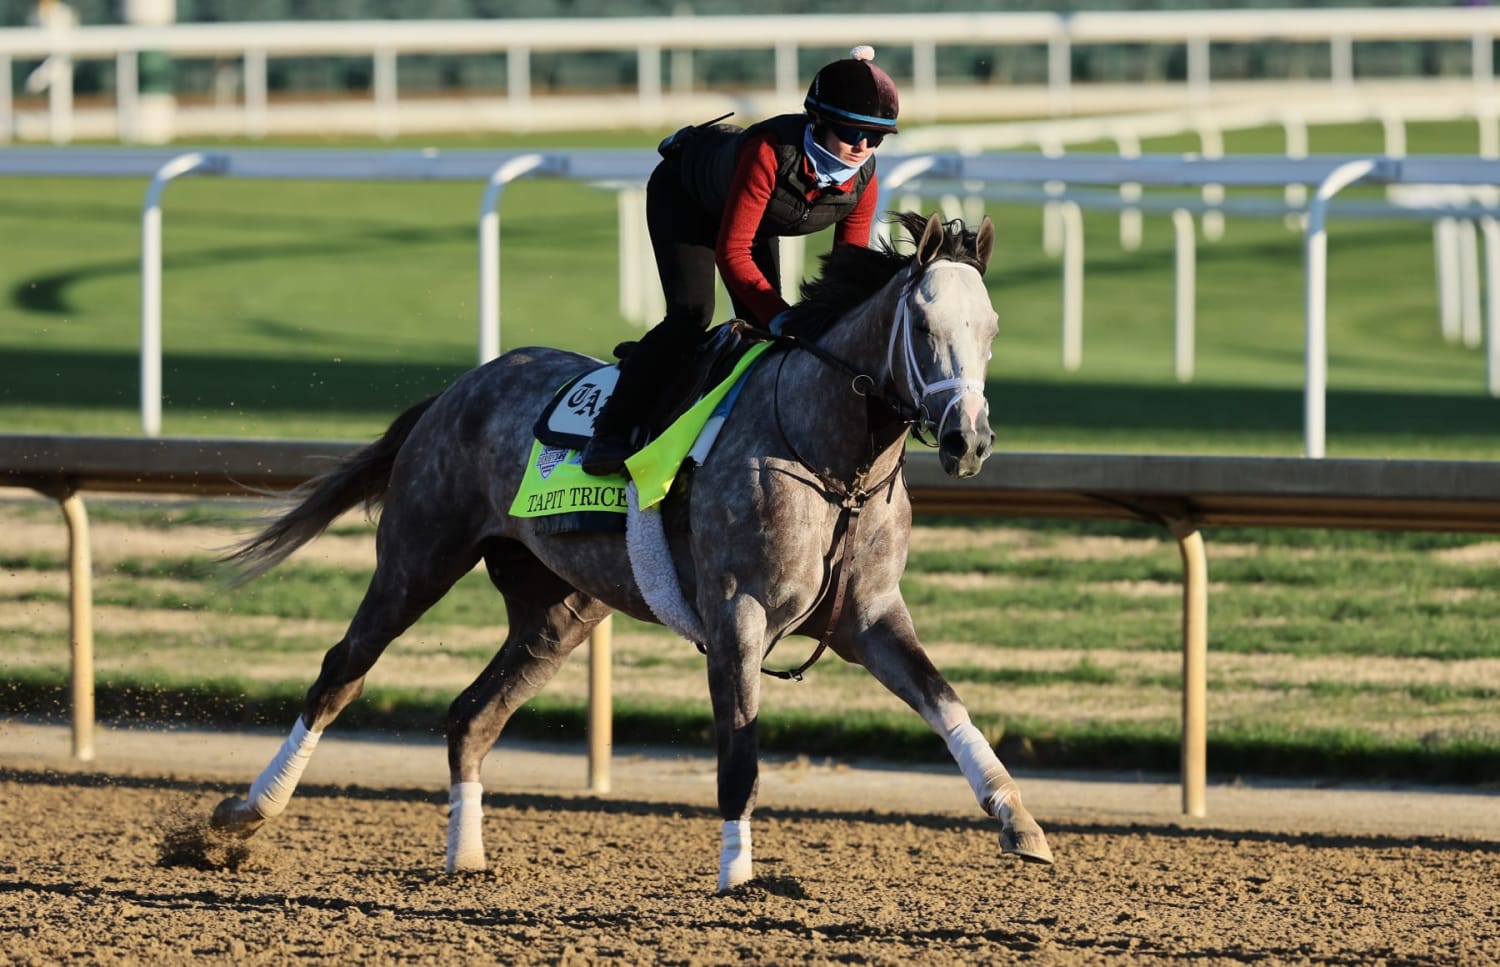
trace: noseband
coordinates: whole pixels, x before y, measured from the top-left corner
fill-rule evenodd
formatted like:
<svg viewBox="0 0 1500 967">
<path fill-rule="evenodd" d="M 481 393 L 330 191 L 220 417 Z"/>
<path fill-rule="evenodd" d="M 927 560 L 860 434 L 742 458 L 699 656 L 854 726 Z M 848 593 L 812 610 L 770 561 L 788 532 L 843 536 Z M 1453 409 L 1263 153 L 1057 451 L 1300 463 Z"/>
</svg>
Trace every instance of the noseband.
<svg viewBox="0 0 1500 967">
<path fill-rule="evenodd" d="M 984 399 L 984 381 L 959 376 L 928 383 L 920 370 L 913 343 L 909 298 L 916 281 L 915 278 L 898 304 L 888 346 L 887 367 L 892 380 L 895 376 L 898 342 L 905 365 L 905 387 L 916 417 L 911 421 L 913 436 L 928 447 L 938 446 L 936 435 L 954 408 L 968 395 L 977 395 Z M 956 390 L 937 420 L 933 420 L 926 404 L 928 397 L 950 390 Z M 924 436 L 924 430 L 934 434 L 931 440 Z"/>
</svg>

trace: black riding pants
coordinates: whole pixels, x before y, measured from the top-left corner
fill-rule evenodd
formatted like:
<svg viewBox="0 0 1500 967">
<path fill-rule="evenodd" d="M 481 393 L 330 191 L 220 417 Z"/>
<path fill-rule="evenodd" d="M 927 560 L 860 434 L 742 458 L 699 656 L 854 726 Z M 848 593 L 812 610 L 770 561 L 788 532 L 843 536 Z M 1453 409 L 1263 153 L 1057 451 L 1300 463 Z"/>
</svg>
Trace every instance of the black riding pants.
<svg viewBox="0 0 1500 967">
<path fill-rule="evenodd" d="M 706 210 L 684 187 L 679 154 L 660 161 L 647 183 L 647 223 L 666 304 L 666 317 L 657 328 L 670 327 L 683 340 L 708 329 L 714 322 L 716 268 L 715 249 L 723 212 Z M 752 249 L 752 259 L 771 284 L 779 287 L 779 238 L 773 235 L 757 237 Z M 763 325 L 770 320 L 756 320 L 738 298 L 730 294 L 736 316 Z"/>
<path fill-rule="evenodd" d="M 621 363 L 619 383 L 595 425 L 596 435 L 625 434 L 637 423 L 649 421 L 663 388 L 684 368 L 714 320 L 716 272 L 715 251 L 721 213 L 708 211 L 684 188 L 679 156 L 674 155 L 660 162 L 647 183 L 647 222 L 666 303 L 665 318 L 646 333 Z M 751 256 L 772 285 L 779 285 L 778 238 L 773 236 L 756 240 Z M 752 319 L 738 299 L 731 299 L 740 318 Z"/>
</svg>

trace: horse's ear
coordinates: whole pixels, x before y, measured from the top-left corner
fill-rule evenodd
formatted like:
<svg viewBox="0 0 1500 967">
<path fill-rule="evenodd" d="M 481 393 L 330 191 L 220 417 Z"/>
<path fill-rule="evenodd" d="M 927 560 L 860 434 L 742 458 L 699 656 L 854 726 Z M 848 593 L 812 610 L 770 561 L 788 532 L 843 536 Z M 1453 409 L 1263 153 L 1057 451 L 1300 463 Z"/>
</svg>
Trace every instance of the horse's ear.
<svg viewBox="0 0 1500 967">
<path fill-rule="evenodd" d="M 986 271 L 993 250 L 994 240 L 994 227 L 991 219 L 986 214 L 983 218 L 975 237 L 975 254 L 982 275 Z"/>
<path fill-rule="evenodd" d="M 935 260 L 943 247 L 944 237 L 944 230 L 942 221 L 937 213 L 933 213 L 929 218 L 916 245 L 916 261 L 918 265 L 924 266 Z"/>
</svg>

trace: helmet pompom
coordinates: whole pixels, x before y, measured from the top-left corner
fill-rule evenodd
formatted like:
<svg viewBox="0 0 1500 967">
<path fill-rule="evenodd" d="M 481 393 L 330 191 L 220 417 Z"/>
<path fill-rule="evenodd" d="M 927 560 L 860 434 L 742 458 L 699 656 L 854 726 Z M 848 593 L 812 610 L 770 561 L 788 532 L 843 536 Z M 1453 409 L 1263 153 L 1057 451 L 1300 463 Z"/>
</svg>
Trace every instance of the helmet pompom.
<svg viewBox="0 0 1500 967">
<path fill-rule="evenodd" d="M 859 61 L 873 61 L 875 56 L 875 52 L 873 47 L 869 45 L 858 45 L 850 49 L 850 55 L 851 59 Z"/>
</svg>

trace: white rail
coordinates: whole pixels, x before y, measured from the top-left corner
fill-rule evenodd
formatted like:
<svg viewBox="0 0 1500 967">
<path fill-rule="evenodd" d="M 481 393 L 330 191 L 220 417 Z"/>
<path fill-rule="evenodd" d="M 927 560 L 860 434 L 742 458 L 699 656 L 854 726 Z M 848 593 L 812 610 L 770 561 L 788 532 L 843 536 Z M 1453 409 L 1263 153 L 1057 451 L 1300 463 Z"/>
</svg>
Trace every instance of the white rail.
<svg viewBox="0 0 1500 967">
<path fill-rule="evenodd" d="M 361 123 L 385 136 L 396 134 L 407 119 L 399 113 L 399 57 L 414 54 L 506 54 L 508 79 L 504 110 L 484 112 L 479 124 L 523 126 L 546 122 L 534 101 L 530 82 L 532 52 L 634 51 L 638 66 L 633 111 L 621 111 L 619 98 L 597 98 L 586 116 L 567 115 L 576 126 L 622 123 L 654 127 L 708 107 L 693 91 L 689 53 L 700 50 L 762 49 L 773 65 L 774 103 L 784 108 L 800 102 L 799 43 L 786 38 L 854 37 L 877 46 L 910 48 L 913 74 L 906 85 L 908 118 L 931 120 L 950 113 L 951 86 L 938 82 L 941 46 L 1046 46 L 1048 68 L 1043 100 L 1017 104 L 1017 89 L 989 84 L 969 93 L 981 101 L 964 109 L 971 116 L 1001 116 L 1019 109 L 1066 115 L 1090 85 L 1074 83 L 1071 52 L 1075 46 L 1130 43 L 1185 46 L 1188 64 L 1186 81 L 1166 86 L 1181 92 L 1181 104 L 1206 104 L 1218 91 L 1212 81 L 1213 44 L 1279 41 L 1328 44 L 1331 76 L 1321 86 L 1343 94 L 1355 88 L 1354 43 L 1401 40 L 1464 41 L 1470 46 L 1472 90 L 1487 96 L 1494 91 L 1492 46 L 1500 31 L 1500 10 L 1467 6 L 1453 9 L 1223 10 L 1146 12 L 988 13 L 543 19 L 207 23 L 0 30 L 0 68 L 17 60 L 54 58 L 47 136 L 58 142 L 73 137 L 72 65 L 79 60 L 116 59 L 119 89 L 116 93 L 117 133 L 130 138 L 139 107 L 134 58 L 141 52 L 159 51 L 176 58 L 226 58 L 239 62 L 244 95 L 235 112 L 234 131 L 255 137 L 272 130 L 267 65 L 269 57 L 368 56 L 372 61 L 371 112 Z M 15 128 L 14 108 L 8 84 L 0 85 L 0 139 Z M 1140 103 L 1143 84 L 1123 93 L 1118 108 Z M 745 101 L 742 91 L 718 95 L 714 106 Z"/>
<path fill-rule="evenodd" d="M 613 185 L 643 183 L 656 161 L 654 151 L 579 151 L 536 154 L 475 151 L 384 152 L 252 150 L 181 154 L 156 150 L 108 149 L 102 150 L 14 149 L 0 153 L 0 175 L 152 175 L 142 215 L 142 426 L 147 435 L 160 434 L 160 203 L 166 182 L 186 172 L 265 179 L 470 180 L 486 184 L 480 215 L 480 362 L 499 351 L 498 216 L 492 218 L 502 184 L 525 173 L 547 174 Z M 1253 187 L 1317 186 L 1304 239 L 1305 368 L 1305 453 L 1312 458 L 1325 455 L 1324 404 L 1326 363 L 1326 239 L 1323 206 L 1345 187 L 1357 183 L 1491 187 L 1500 183 L 1500 161 L 1448 156 L 1366 159 L 1320 156 L 1296 159 L 1256 156 L 1218 158 L 1000 155 L 947 155 L 887 158 L 880 206 L 885 209 L 896 191 L 910 191 L 916 183 L 933 192 L 972 190 L 975 184 L 999 190 L 1008 185 L 1070 185 L 1202 187 L 1209 185 Z M 1080 280 L 1065 302 L 1065 362 L 1081 356 L 1081 249 L 1077 248 L 1079 212 L 1073 200 L 1072 256 L 1065 261 L 1065 280 Z M 1486 238 L 1495 238 L 1494 208 L 1459 207 L 1426 211 L 1429 215 L 1482 221 Z M 1488 360 L 1497 363 L 1495 323 L 1492 315 Z M 1500 365 L 1491 365 L 1492 388 Z"/>
</svg>

